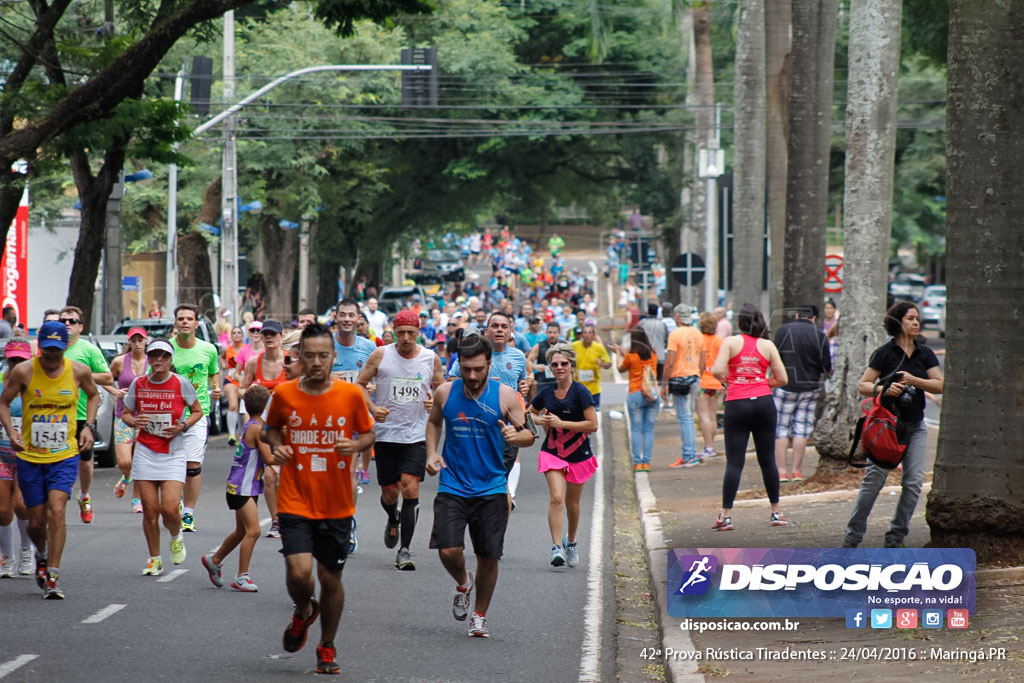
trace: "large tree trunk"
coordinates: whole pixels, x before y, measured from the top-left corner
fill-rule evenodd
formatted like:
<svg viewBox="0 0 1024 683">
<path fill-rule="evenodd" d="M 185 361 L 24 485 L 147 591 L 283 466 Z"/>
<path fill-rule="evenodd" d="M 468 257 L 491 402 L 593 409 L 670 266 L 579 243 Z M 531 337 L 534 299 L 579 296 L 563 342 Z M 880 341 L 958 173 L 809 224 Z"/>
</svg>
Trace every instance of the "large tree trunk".
<svg viewBox="0 0 1024 683">
<path fill-rule="evenodd" d="M 103 163 L 96 175 L 92 174 L 87 154 L 83 151 L 73 152 L 69 159 L 81 203 L 81 225 L 69 282 L 69 290 L 66 303 L 82 309 L 86 332 L 90 330 L 95 294 L 95 285 L 106 240 L 105 234 L 108 199 L 124 163 L 125 155 L 125 141 L 117 141 L 104 155 Z M 108 279 L 103 286 L 121 288 L 121 282 L 112 282 Z M 109 330 L 91 330 L 102 335 Z"/>
<path fill-rule="evenodd" d="M 820 305 L 824 298 L 824 265 L 828 201 L 830 136 L 832 117 L 833 85 L 837 0 L 793 0 L 793 64 L 789 105 L 789 164 L 787 184 L 785 247 L 782 306 L 788 308 L 809 304 Z"/>
<path fill-rule="evenodd" d="M 265 279 L 267 291 L 267 317 L 286 322 L 293 319 L 296 311 L 294 304 L 295 296 L 295 285 L 298 269 L 298 230 L 292 230 L 279 227 L 278 220 L 268 215 L 261 215 L 259 219 L 261 241 L 266 263 Z"/>
<path fill-rule="evenodd" d="M 736 47 L 734 97 L 734 143 L 735 165 L 733 213 L 734 221 L 734 302 L 738 305 L 749 302 L 761 308 L 765 215 L 765 44 L 763 0 L 743 0 L 741 5 Z"/>
<path fill-rule="evenodd" d="M 846 126 L 847 147 L 845 170 L 845 277 L 841 308 L 843 312 L 839 351 L 830 394 L 826 398 L 826 410 L 815 431 L 815 443 L 823 464 L 838 466 L 848 455 L 852 427 L 859 415 L 858 383 L 872 351 L 884 341 L 882 322 L 885 309 L 887 285 L 887 268 L 891 228 L 891 215 L 900 39 L 901 5 L 887 0 L 864 0 L 851 5 Z"/>
<path fill-rule="evenodd" d="M 772 327 L 776 329 L 782 322 L 783 282 L 784 277 L 787 175 L 788 161 L 788 107 L 790 68 L 790 40 L 791 0 L 775 0 L 767 3 L 765 13 L 766 115 L 766 210 L 770 248 L 769 271 L 769 307 Z"/>
<path fill-rule="evenodd" d="M 1013 558 L 1018 564 L 1024 544 L 1024 365 L 1015 349 L 1021 339 L 1021 303 L 1024 299 L 1024 199 L 1021 161 L 1024 157 L 1024 41 L 1024 6 L 1020 3 L 980 3 L 975 0 L 953 0 L 950 5 L 947 116 L 947 269 L 949 277 L 946 378 L 933 486 L 926 508 L 933 546 L 969 546 L 978 552 L 979 560 Z"/>
<path fill-rule="evenodd" d="M 690 208 L 690 221 L 680 232 L 680 252 L 698 252 L 700 245 L 704 245 L 704 254 L 708 254 L 704 236 L 708 209 L 705 189 L 706 181 L 695 172 L 698 149 L 711 147 L 715 139 L 715 111 L 714 78 L 712 55 L 710 1 L 693 3 L 690 13 L 691 35 L 680 37 L 693 45 L 690 51 L 693 73 L 688 75 L 687 81 L 695 84 L 694 90 L 688 93 L 687 103 L 695 107 L 695 129 L 685 149 L 684 171 L 690 180 L 687 192 Z M 683 291 L 681 301 L 685 301 L 689 293 L 694 301 L 701 301 L 701 285 L 696 285 L 691 292 Z M 705 274 L 717 282 L 718 270 Z"/>
</svg>

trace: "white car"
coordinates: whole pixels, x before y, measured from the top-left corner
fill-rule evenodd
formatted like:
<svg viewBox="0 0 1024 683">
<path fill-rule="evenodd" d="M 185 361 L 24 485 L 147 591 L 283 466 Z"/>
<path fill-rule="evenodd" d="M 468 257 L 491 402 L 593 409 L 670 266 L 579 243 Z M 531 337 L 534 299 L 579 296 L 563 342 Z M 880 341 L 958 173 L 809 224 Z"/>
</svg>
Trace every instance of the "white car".
<svg viewBox="0 0 1024 683">
<path fill-rule="evenodd" d="M 933 285 L 925 288 L 921 302 L 921 321 L 923 329 L 936 329 L 941 337 L 945 337 L 946 327 L 946 285 Z"/>
</svg>

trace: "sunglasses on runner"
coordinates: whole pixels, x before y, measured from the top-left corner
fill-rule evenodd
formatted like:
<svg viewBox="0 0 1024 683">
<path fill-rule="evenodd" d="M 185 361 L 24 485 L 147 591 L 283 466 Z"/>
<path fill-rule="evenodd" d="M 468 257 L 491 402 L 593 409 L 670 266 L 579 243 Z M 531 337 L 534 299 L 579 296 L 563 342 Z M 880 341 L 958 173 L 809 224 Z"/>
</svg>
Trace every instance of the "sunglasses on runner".
<svg viewBox="0 0 1024 683">
<path fill-rule="evenodd" d="M 563 362 L 553 362 L 549 364 L 552 368 L 559 367 L 567 367 L 571 365 L 572 364 L 566 361 L 561 361 Z"/>
<path fill-rule="evenodd" d="M 285 366 L 289 366 L 296 362 L 298 362 L 298 359 L 294 358 L 289 355 L 285 355 L 287 356 L 284 356 L 283 363 Z"/>
<path fill-rule="evenodd" d="M 79 324 L 82 322 L 78 319 L 69 319 L 61 318 L 57 320 L 63 324 L 68 325 L 75 324 Z"/>
</svg>

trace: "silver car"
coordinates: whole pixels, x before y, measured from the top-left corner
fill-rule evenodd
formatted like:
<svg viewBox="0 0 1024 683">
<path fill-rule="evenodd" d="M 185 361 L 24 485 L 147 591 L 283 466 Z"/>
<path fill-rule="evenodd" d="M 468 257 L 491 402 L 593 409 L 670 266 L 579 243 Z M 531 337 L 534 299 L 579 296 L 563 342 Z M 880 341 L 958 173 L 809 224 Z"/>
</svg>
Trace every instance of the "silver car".
<svg viewBox="0 0 1024 683">
<path fill-rule="evenodd" d="M 97 466 L 106 467 L 114 466 L 116 462 L 113 446 L 113 428 L 114 398 L 101 387 L 99 391 L 101 401 L 96 420 L 97 432 L 94 436 L 94 456 Z M 118 352 L 108 344 L 106 348 L 93 336 L 85 336 L 84 338 L 99 347 L 108 364 Z M 0 353 L 0 372 L 6 373 L 7 365 L 6 360 Z M 0 351 L 6 346 L 8 339 L 0 339 Z"/>
</svg>

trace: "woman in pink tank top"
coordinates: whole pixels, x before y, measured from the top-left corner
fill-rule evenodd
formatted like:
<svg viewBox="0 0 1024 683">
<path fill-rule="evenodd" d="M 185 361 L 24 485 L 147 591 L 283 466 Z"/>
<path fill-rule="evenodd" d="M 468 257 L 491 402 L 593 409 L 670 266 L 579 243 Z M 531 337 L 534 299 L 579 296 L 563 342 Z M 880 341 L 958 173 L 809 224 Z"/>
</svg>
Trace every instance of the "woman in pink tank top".
<svg viewBox="0 0 1024 683">
<path fill-rule="evenodd" d="M 728 337 L 722 343 L 712 371 L 715 377 L 727 384 L 724 419 L 724 431 L 726 451 L 726 470 L 724 478 L 722 511 L 711 528 L 717 531 L 727 531 L 735 528 L 731 519 L 731 511 L 740 480 L 749 438 L 753 436 L 758 462 L 771 507 L 770 525 L 783 526 L 788 522 L 779 510 L 779 476 L 774 456 L 774 437 L 776 422 L 776 410 L 771 394 L 774 387 L 786 385 L 788 378 L 777 348 L 769 339 L 763 337 L 768 329 L 762 313 L 751 304 L 744 304 L 739 313 L 737 326 L 741 334 Z"/>
</svg>

